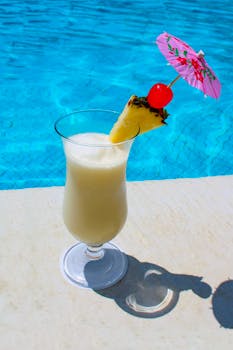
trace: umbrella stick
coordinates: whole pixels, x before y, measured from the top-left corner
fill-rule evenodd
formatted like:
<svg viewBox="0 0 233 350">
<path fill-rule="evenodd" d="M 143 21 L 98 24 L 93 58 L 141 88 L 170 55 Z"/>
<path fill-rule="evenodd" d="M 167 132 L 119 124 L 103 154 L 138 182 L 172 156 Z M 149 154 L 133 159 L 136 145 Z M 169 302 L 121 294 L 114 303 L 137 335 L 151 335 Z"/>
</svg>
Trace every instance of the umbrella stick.
<svg viewBox="0 0 233 350">
<path fill-rule="evenodd" d="M 172 82 L 167 85 L 168 88 L 169 86 L 169 88 L 182 76 L 178 75 Z"/>
</svg>

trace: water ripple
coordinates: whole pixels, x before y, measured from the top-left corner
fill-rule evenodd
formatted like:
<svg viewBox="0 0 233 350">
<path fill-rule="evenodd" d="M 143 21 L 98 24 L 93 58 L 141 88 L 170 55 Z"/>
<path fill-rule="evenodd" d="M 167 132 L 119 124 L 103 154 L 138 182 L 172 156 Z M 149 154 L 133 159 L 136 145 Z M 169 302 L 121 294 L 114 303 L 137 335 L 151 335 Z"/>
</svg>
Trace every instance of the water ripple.
<svg viewBox="0 0 233 350">
<path fill-rule="evenodd" d="M 205 52 L 208 62 L 222 82 L 222 97 L 217 101 L 203 98 L 202 93 L 190 87 L 181 80 L 174 87 L 174 98 L 169 107 L 169 125 L 139 139 L 135 144 L 129 163 L 128 177 L 132 180 L 159 178 L 192 177 L 233 173 L 231 115 L 229 111 L 233 88 L 232 51 L 231 33 L 233 13 L 233 4 L 229 0 L 205 2 L 205 7 L 201 0 L 194 1 L 150 0 L 144 2 L 137 0 L 132 2 L 121 0 L 88 0 L 84 2 L 76 0 L 13 0 L 0 2 L 0 64 L 3 70 L 0 82 L 1 89 L 0 102 L 3 131 L 2 142 L 5 146 L 12 138 L 16 146 L 23 138 L 44 165 L 36 169 L 36 163 L 23 164 L 23 157 L 17 157 L 17 151 L 21 147 L 15 146 L 15 155 L 9 147 L 4 147 L 5 157 L 11 159 L 14 166 L 14 170 L 0 158 L 0 166 L 2 173 L 7 174 L 6 187 L 17 187 L 17 171 L 20 179 L 19 186 L 23 186 L 22 176 L 25 176 L 25 184 L 30 183 L 30 173 L 33 178 L 33 186 L 40 183 L 39 175 L 48 185 L 63 183 L 64 179 L 59 173 L 64 166 L 61 149 L 54 162 L 54 172 L 51 177 L 47 174 L 45 158 L 49 158 L 47 144 L 49 139 L 57 148 L 57 140 L 53 133 L 52 123 L 57 116 L 74 108 L 99 107 L 110 107 L 116 110 L 121 110 L 130 94 L 145 95 L 152 84 L 159 80 L 167 83 L 175 77 L 174 68 L 166 66 L 166 61 L 154 44 L 156 36 L 165 30 L 178 36 L 189 43 L 197 51 L 201 48 Z M 41 143 L 39 150 L 33 139 L 35 127 L 40 136 Z M 26 159 L 30 156 L 23 152 Z M 29 167 L 27 172 L 22 170 Z"/>
</svg>

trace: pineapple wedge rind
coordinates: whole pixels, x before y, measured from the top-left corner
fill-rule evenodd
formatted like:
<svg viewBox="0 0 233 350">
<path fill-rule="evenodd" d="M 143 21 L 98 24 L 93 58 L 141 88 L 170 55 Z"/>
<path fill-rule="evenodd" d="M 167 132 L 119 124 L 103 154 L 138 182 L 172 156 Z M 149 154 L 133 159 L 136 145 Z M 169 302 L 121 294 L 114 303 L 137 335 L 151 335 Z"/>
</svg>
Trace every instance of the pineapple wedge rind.
<svg viewBox="0 0 233 350">
<path fill-rule="evenodd" d="M 157 128 L 166 124 L 165 120 L 168 115 L 165 109 L 156 109 L 150 107 L 145 97 L 139 97 L 132 95 L 123 110 L 117 121 L 114 125 L 111 131 L 109 136 L 112 143 L 117 143 L 125 141 L 130 139 L 134 137 L 138 134 L 141 134 L 153 129 Z"/>
</svg>

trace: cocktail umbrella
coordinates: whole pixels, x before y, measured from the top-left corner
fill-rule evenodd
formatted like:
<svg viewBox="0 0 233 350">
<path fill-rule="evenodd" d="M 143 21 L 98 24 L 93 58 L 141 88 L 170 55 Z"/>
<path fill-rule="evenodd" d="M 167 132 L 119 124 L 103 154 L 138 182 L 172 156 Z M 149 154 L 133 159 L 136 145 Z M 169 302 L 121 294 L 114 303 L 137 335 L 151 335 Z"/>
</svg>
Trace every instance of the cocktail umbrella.
<svg viewBox="0 0 233 350">
<path fill-rule="evenodd" d="M 208 65 L 204 58 L 204 54 L 202 50 L 197 53 L 188 45 L 184 42 L 178 38 L 165 32 L 157 36 L 156 42 L 160 50 L 165 57 L 168 61 L 175 69 L 179 74 L 167 87 L 171 87 L 181 76 L 192 86 L 201 90 L 206 95 L 208 95 L 214 98 L 219 98 L 221 90 L 221 85 L 218 79 L 212 69 Z"/>
</svg>

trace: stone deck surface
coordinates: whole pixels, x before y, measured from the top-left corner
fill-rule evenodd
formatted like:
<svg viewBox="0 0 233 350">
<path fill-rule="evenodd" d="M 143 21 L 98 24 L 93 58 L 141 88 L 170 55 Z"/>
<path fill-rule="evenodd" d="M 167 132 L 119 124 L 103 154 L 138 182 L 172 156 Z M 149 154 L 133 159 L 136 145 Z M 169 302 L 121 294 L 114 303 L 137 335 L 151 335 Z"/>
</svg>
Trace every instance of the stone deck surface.
<svg viewBox="0 0 233 350">
<path fill-rule="evenodd" d="M 127 223 L 122 231 L 114 241 L 118 245 L 129 255 L 129 270 L 124 279 L 114 287 L 98 292 L 78 288 L 66 282 L 59 271 L 59 259 L 64 250 L 75 242 L 64 226 L 61 213 L 63 194 L 63 187 L 40 188 L 0 192 L 0 210 L 1 214 L 0 227 L 0 350 L 26 350 L 120 349 L 133 350 L 176 349 L 209 350 L 220 349 L 229 350 L 233 348 L 233 175 L 198 179 L 188 179 L 136 182 L 128 183 L 128 199 L 129 211 Z M 158 296 L 158 291 L 161 287 L 170 289 L 171 299 L 163 310 L 159 312 L 155 306 Z M 128 300 L 135 301 L 134 310 Z"/>
</svg>

